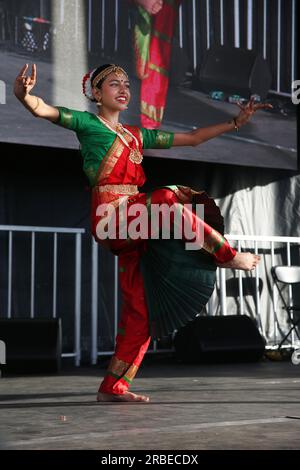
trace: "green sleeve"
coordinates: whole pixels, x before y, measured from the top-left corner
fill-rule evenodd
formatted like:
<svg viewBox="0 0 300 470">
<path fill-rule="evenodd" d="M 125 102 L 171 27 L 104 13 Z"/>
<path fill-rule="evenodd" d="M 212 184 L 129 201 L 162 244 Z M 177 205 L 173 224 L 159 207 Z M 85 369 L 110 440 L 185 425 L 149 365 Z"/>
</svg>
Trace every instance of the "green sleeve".
<svg viewBox="0 0 300 470">
<path fill-rule="evenodd" d="M 88 120 L 88 113 L 74 110 L 64 107 L 56 106 L 59 112 L 59 118 L 54 124 L 58 125 L 65 128 L 72 130 L 76 132 L 81 132 L 85 130 L 87 126 Z"/>
<path fill-rule="evenodd" d="M 140 128 L 143 138 L 143 147 L 144 149 L 155 148 L 164 148 L 166 149 L 171 147 L 173 143 L 174 137 L 174 133 L 172 132 L 163 131 L 155 129 L 153 130 L 142 128 Z"/>
</svg>

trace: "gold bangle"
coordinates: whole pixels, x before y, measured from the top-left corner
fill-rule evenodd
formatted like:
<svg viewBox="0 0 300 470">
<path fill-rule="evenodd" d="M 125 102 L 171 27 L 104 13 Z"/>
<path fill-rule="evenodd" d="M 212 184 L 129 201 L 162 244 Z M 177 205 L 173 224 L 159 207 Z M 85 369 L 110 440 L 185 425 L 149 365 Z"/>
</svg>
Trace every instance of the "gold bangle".
<svg viewBox="0 0 300 470">
<path fill-rule="evenodd" d="M 37 102 L 36 106 L 31 110 L 34 111 L 39 107 L 40 101 L 38 97 L 36 97 L 37 101 Z"/>
</svg>

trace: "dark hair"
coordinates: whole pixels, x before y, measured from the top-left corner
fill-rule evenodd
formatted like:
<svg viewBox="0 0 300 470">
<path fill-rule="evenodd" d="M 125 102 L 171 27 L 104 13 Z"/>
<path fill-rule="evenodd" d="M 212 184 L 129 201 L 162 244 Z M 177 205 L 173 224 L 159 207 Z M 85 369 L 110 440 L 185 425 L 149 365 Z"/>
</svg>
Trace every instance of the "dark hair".
<svg viewBox="0 0 300 470">
<path fill-rule="evenodd" d="M 112 64 L 106 64 L 99 66 L 94 72 L 91 77 L 91 84 L 92 84 L 94 79 L 99 73 L 103 71 L 107 68 L 112 66 Z M 104 79 L 100 80 L 96 86 L 96 87 L 100 89 L 102 84 L 106 77 Z"/>
</svg>

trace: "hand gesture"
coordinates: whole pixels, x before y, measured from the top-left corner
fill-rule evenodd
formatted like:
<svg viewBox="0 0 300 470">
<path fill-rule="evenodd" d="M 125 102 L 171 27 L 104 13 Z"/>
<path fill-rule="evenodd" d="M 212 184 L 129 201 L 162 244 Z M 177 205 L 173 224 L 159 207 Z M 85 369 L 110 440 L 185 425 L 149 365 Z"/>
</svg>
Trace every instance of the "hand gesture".
<svg viewBox="0 0 300 470">
<path fill-rule="evenodd" d="M 19 74 L 16 78 L 14 85 L 14 92 L 15 96 L 19 99 L 24 99 L 26 95 L 30 93 L 31 89 L 32 90 L 36 83 L 36 66 L 34 63 L 32 66 L 32 71 L 31 76 L 26 76 L 26 72 L 28 68 L 28 64 L 25 64 L 22 68 Z"/>
<path fill-rule="evenodd" d="M 266 103 L 255 103 L 255 98 L 251 98 L 244 106 L 239 103 L 238 101 L 237 105 L 238 105 L 240 109 L 240 113 L 239 114 L 236 118 L 236 123 L 238 127 L 239 127 L 247 123 L 248 121 L 255 112 L 260 109 L 271 109 L 274 107 L 270 104 Z"/>
<path fill-rule="evenodd" d="M 144 8 L 150 15 L 155 15 L 160 11 L 163 6 L 163 0 L 135 0 L 135 3 L 140 6 Z"/>
</svg>

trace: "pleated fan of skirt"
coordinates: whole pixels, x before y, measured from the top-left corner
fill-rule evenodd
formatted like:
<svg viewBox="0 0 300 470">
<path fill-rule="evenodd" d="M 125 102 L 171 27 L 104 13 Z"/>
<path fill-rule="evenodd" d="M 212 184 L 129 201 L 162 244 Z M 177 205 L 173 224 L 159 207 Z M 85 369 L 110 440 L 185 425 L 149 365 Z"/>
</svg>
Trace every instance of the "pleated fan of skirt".
<svg viewBox="0 0 300 470">
<path fill-rule="evenodd" d="M 143 253 L 141 261 L 141 269 L 143 274 L 146 298 L 149 314 L 150 331 L 153 338 L 159 339 L 170 334 L 184 326 L 202 312 L 214 289 L 216 276 L 216 265 L 212 256 L 203 250 L 185 250 L 185 241 L 169 239 L 171 240 L 147 240 L 147 250 Z M 194 195 L 193 203 L 204 203 L 204 217 L 206 222 L 221 233 L 224 234 L 223 218 L 213 199 L 203 192 Z"/>
<path fill-rule="evenodd" d="M 152 336 L 156 338 L 161 338 L 173 332 L 186 324 L 200 314 L 214 290 L 216 266 L 211 257 L 201 250 L 195 251 L 188 251 L 184 249 L 184 242 L 180 240 L 152 240 L 148 242 L 148 247 L 141 260 L 141 267 L 144 280 L 146 299 Z"/>
</svg>

